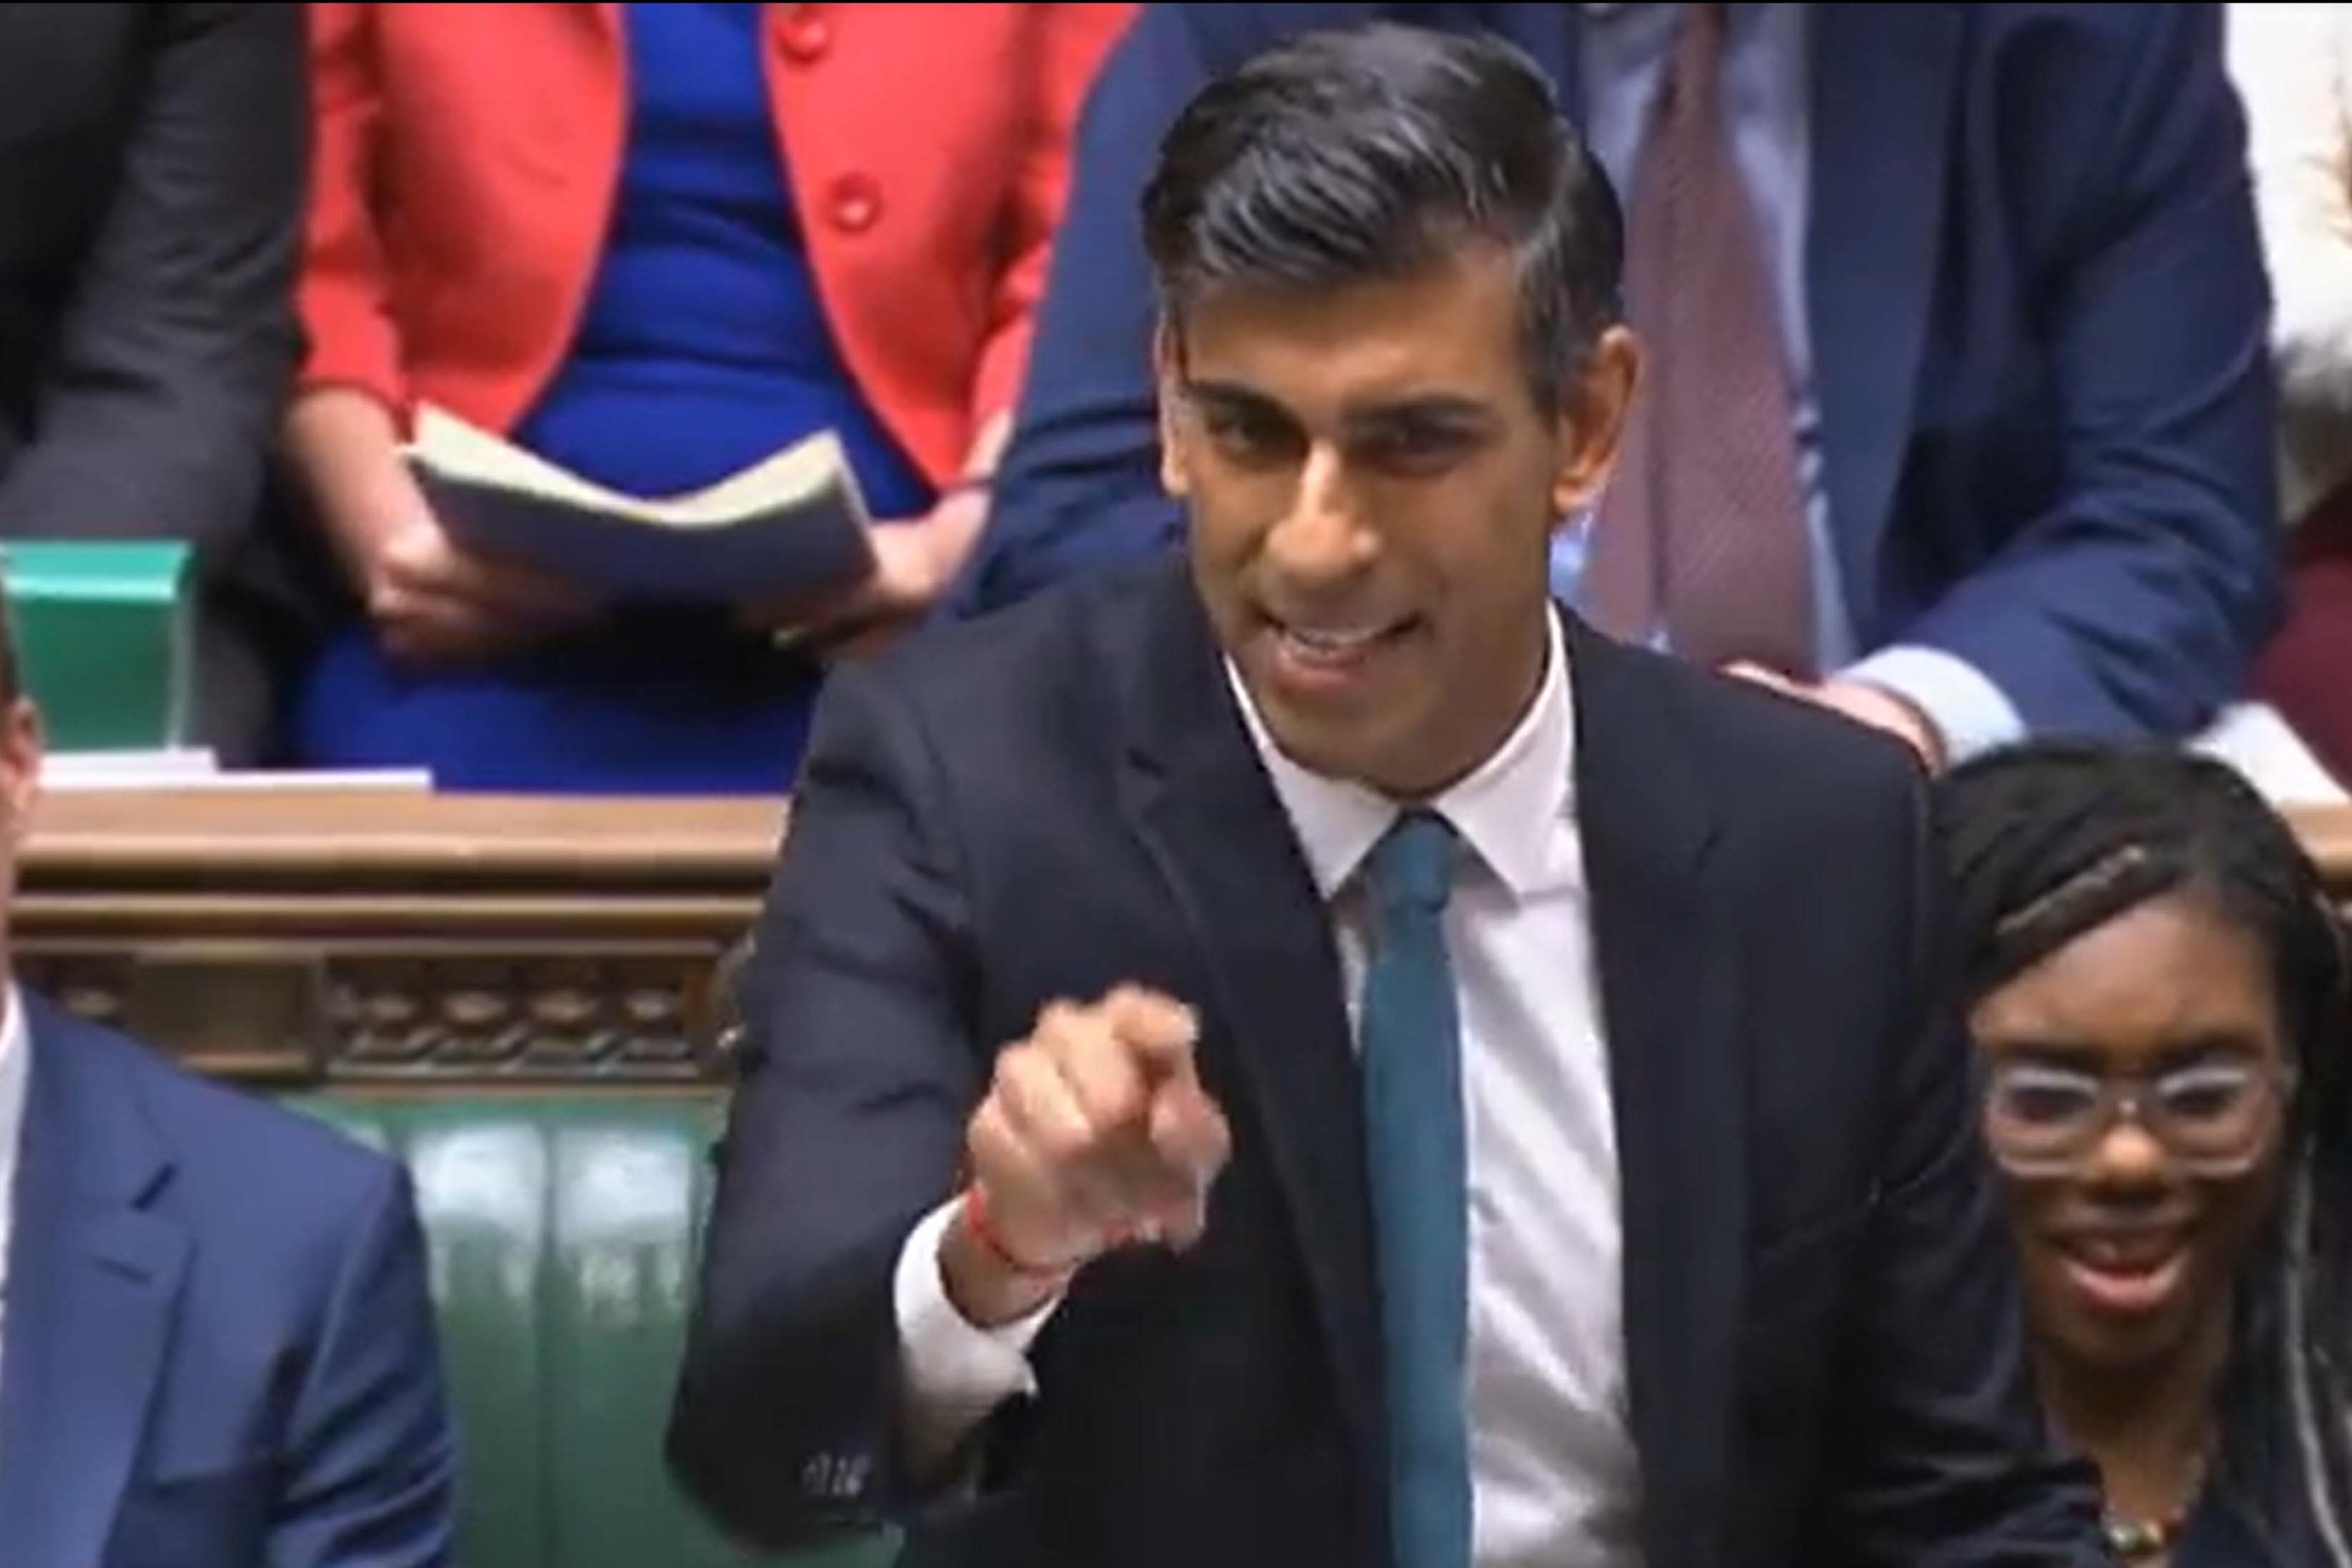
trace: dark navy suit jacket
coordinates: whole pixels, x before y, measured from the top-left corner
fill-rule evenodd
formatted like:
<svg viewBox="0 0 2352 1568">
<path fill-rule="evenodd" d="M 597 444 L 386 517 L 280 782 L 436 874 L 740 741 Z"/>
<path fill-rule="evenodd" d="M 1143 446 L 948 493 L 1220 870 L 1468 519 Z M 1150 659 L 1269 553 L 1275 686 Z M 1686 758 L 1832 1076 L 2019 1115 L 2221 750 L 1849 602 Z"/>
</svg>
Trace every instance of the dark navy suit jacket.
<svg viewBox="0 0 2352 1568">
<path fill-rule="evenodd" d="M 2239 106 L 2223 69 L 2219 5 L 1918 4 L 1815 6 L 1806 287 L 1831 538 L 1860 649 L 1912 643 L 1954 654 L 1992 680 L 2030 730 L 2109 735 L 2189 732 L 2233 695 L 2277 615 L 2277 540 L 2264 268 L 2252 212 Z M 990 529 L 950 607 L 964 614 L 1020 600 L 1052 580 L 1161 549 L 1182 530 L 1180 510 L 1158 487 L 1148 348 L 1153 306 L 1136 206 L 1160 134 L 1202 82 L 1292 31 L 1375 16 L 1505 35 L 1549 70 L 1573 115 L 1581 93 L 1577 5 L 1151 5 L 1106 66 L 1084 117 L 1074 187 Z"/>
<path fill-rule="evenodd" d="M 445 1406 L 422 1238 L 402 1167 L 289 1112 L 196 1077 L 122 1038 L 26 998 L 31 1059 L 0 1335 L 0 1563 L 18 1568 L 446 1568 L 454 1561 L 456 1446 Z"/>
<path fill-rule="evenodd" d="M 737 1537 L 779 1547 L 902 1519 L 912 1568 L 1361 1568 L 1391 1561 L 1385 1538 L 1378 1299 L 1354 1051 L 1329 918 L 1250 737 L 1181 559 L 1064 589 L 840 671 L 827 689 L 742 999 L 746 1030 L 670 1448 L 685 1482 Z M 1941 982 L 1937 862 L 1915 763 L 1897 742 L 1815 709 L 1568 622 L 1575 777 L 1619 1148 L 1629 1415 L 1643 1469 L 1642 1548 L 1650 1568 L 2090 1568 L 2101 1563 L 2094 1480 L 2051 1453 L 2029 1382 L 2012 1239 L 1983 1153 L 1959 1013 Z M 1024 1038 L 1045 1000 L 1097 996 L 1122 980 L 1160 988 L 1201 1011 L 1200 1072 L 1234 1129 L 1197 1249 L 1119 1252 L 1086 1269 L 1033 1349 L 1040 1397 L 1003 1409 L 980 1435 L 977 1497 L 933 1495 L 898 1464 L 893 1269 L 911 1227 L 954 1189 L 967 1118 L 1002 1042 Z"/>
</svg>

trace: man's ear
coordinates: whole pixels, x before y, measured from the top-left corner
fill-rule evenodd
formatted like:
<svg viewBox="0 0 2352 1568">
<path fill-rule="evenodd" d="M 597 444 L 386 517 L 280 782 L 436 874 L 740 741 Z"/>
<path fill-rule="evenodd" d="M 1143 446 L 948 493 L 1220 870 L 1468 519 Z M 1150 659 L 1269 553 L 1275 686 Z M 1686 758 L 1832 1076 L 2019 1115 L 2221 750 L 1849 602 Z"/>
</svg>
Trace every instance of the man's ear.
<svg viewBox="0 0 2352 1568">
<path fill-rule="evenodd" d="M 39 710 L 30 699 L 19 695 L 0 710 L 0 839 L 12 857 L 26 837 L 38 796 L 46 735 Z"/>
<path fill-rule="evenodd" d="M 1182 423 L 1182 346 L 1175 325 L 1163 315 L 1155 329 L 1151 350 L 1156 394 L 1156 417 L 1159 432 L 1160 477 L 1163 488 L 1171 497 L 1183 498 L 1189 494 L 1189 473 Z"/>
<path fill-rule="evenodd" d="M 1618 459 L 1633 399 L 1639 394 L 1643 367 L 1642 348 L 1631 329 L 1619 324 L 1605 330 L 1589 350 L 1578 373 L 1562 389 L 1558 414 L 1560 460 L 1554 476 L 1554 515 L 1564 517 L 1576 515 L 1592 504 L 1603 491 Z"/>
</svg>

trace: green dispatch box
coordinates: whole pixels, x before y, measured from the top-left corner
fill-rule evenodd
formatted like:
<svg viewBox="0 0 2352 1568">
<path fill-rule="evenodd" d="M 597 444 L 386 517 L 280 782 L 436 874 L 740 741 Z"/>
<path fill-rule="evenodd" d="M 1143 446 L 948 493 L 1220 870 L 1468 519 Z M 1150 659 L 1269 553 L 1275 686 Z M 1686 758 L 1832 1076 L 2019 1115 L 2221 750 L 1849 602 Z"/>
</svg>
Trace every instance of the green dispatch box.
<svg viewBox="0 0 2352 1568">
<path fill-rule="evenodd" d="M 191 549 L 184 542 L 19 540 L 0 549 L 0 580 L 5 581 L 26 688 L 43 711 L 50 749 L 60 752 L 165 749 L 186 745 L 194 661 Z"/>
</svg>

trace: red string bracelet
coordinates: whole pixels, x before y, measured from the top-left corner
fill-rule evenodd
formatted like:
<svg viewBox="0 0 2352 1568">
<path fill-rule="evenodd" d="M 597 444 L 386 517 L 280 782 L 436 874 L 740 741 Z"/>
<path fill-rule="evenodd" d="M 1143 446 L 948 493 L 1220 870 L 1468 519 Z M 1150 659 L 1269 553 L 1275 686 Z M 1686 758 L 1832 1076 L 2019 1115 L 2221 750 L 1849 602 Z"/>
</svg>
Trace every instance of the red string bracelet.
<svg viewBox="0 0 2352 1568">
<path fill-rule="evenodd" d="M 983 1188 L 976 1181 L 965 1186 L 961 1207 L 963 1224 L 977 1242 L 1000 1263 L 1018 1276 L 1034 1281 L 1061 1281 L 1073 1274 L 1079 1264 L 1074 1261 L 1042 1267 L 1021 1258 L 1007 1247 L 990 1221 Z"/>
</svg>

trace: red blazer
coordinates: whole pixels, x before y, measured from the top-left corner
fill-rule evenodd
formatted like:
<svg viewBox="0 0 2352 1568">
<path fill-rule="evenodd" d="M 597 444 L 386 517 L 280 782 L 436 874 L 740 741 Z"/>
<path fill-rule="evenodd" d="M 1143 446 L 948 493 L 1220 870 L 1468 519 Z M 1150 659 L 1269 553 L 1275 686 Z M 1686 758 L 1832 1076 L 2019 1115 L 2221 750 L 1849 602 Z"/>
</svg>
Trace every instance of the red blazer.
<svg viewBox="0 0 2352 1568">
<path fill-rule="evenodd" d="M 327 4 L 310 5 L 317 141 L 300 304 L 310 343 L 303 384 L 360 387 L 404 415 L 421 399 L 502 434 L 523 418 L 562 361 L 591 287 L 623 161 L 626 115 L 625 52 L 617 5 Z M 936 484 L 958 474 L 981 426 L 1014 401 L 1067 183 L 1071 129 L 1095 69 L 1136 8 L 1125 4 L 771 5 L 766 70 L 796 204 L 837 344 L 868 402 Z"/>
</svg>

